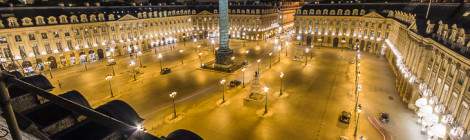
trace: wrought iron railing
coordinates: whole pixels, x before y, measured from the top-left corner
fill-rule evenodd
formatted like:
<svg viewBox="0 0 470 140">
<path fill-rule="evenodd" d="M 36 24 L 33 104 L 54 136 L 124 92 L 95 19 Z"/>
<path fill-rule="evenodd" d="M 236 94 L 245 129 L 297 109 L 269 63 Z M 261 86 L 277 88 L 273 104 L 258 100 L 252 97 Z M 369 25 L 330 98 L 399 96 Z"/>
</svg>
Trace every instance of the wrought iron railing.
<svg viewBox="0 0 470 140">
<path fill-rule="evenodd" d="M 146 132 L 142 130 L 137 126 L 133 126 L 122 121 L 116 119 L 92 109 L 59 96 L 57 96 L 45 90 L 23 81 L 10 74 L 7 72 L 0 72 L 0 105 L 3 110 L 5 119 L 6 119 L 8 126 L 12 139 L 16 140 L 20 140 L 22 139 L 20 131 L 13 107 L 12 107 L 10 95 L 8 89 L 8 85 L 14 85 L 44 98 L 55 104 L 59 106 L 73 111 L 81 115 L 85 116 L 89 119 L 101 125 L 113 128 L 117 130 L 136 132 L 137 137 L 132 137 L 137 139 L 156 140 L 162 140 L 161 139 Z"/>
</svg>

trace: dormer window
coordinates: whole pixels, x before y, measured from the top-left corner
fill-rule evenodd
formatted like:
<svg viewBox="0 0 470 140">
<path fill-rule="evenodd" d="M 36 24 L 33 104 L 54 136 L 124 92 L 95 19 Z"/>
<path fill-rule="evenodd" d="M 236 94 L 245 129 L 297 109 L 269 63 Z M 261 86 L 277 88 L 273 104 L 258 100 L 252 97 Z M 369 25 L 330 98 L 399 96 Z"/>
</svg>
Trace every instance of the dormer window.
<svg viewBox="0 0 470 140">
<path fill-rule="evenodd" d="M 109 14 L 111 15 L 108 15 L 108 20 L 112 20 L 110 21 L 115 20 L 115 16 L 113 14 Z"/>
<path fill-rule="evenodd" d="M 6 20 L 8 20 L 8 26 L 11 27 L 18 27 L 19 25 L 17 21 L 17 18 L 13 17 L 10 17 Z"/>
<path fill-rule="evenodd" d="M 57 21 L 55 17 L 51 16 L 48 18 L 48 24 L 57 24 Z"/>
<path fill-rule="evenodd" d="M 44 17 L 40 16 L 38 16 L 34 19 L 36 20 L 36 24 L 39 25 L 44 25 L 45 24 Z"/>
<path fill-rule="evenodd" d="M 22 21 L 23 26 L 32 26 L 33 25 L 32 20 L 31 18 L 25 17 L 27 18 L 23 18 Z"/>
<path fill-rule="evenodd" d="M 80 22 L 88 22 L 87 15 L 85 14 L 81 14 L 80 17 Z"/>
<path fill-rule="evenodd" d="M 97 21 L 96 17 L 97 16 L 93 14 L 91 15 L 90 16 L 90 21 L 92 22 L 96 22 Z"/>
<path fill-rule="evenodd" d="M 79 21 L 78 22 L 78 17 L 74 15 L 73 14 L 70 18 L 71 23 L 78 23 Z"/>
<path fill-rule="evenodd" d="M 68 23 L 67 16 L 63 15 L 62 15 L 58 18 L 60 19 L 60 23 L 64 24 L 67 23 Z"/>
<path fill-rule="evenodd" d="M 99 15 L 98 13 L 98 20 L 101 21 L 105 21 L 105 19 L 104 14 L 100 13 Z"/>
</svg>

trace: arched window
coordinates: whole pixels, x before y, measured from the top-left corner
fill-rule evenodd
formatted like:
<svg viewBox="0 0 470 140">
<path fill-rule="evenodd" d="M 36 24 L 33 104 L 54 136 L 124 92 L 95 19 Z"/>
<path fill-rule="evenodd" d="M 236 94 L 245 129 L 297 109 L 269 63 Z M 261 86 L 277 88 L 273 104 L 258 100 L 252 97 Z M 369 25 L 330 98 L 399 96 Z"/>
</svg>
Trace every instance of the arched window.
<svg viewBox="0 0 470 140">
<path fill-rule="evenodd" d="M 38 25 L 44 25 L 45 24 L 44 17 L 40 16 L 36 16 L 38 17 L 35 17 L 36 23 Z"/>
<path fill-rule="evenodd" d="M 80 17 L 80 21 L 83 22 L 88 22 L 87 15 L 85 14 L 81 14 Z"/>
<path fill-rule="evenodd" d="M 54 16 L 50 16 L 49 18 L 48 16 L 48 24 L 57 24 L 57 21 L 55 17 Z"/>
<path fill-rule="evenodd" d="M 67 23 L 68 23 L 67 16 L 63 15 L 61 15 L 60 17 L 59 15 L 60 23 L 64 24 Z"/>
</svg>

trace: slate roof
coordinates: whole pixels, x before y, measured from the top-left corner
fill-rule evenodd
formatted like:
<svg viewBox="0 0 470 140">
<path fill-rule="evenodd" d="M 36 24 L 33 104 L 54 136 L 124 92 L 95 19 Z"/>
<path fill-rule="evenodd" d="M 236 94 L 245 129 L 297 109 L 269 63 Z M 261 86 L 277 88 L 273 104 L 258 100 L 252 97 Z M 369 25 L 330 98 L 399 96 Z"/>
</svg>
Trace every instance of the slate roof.
<svg viewBox="0 0 470 140">
<path fill-rule="evenodd" d="M 164 6 L 103 6 L 97 7 L 93 6 L 87 7 L 61 7 L 57 6 L 43 7 L 15 7 L 11 8 L 7 7 L 0 7 L 0 19 L 6 21 L 6 18 L 11 17 L 16 17 L 20 19 L 27 17 L 33 18 L 37 16 L 42 16 L 46 18 L 52 16 L 58 17 L 61 15 L 72 16 L 70 15 L 90 14 L 94 14 L 96 15 L 100 13 L 108 14 L 112 13 L 118 16 L 118 15 L 123 16 L 127 14 L 132 15 L 137 17 L 137 13 L 142 12 L 148 12 L 168 10 L 187 10 L 189 7 L 182 5 L 168 5 Z"/>
<path fill-rule="evenodd" d="M 449 25 L 456 24 L 458 27 L 463 28 L 467 31 L 470 31 L 470 16 L 466 15 L 465 13 L 470 11 L 470 3 L 436 3 L 432 4 L 430 8 L 429 16 L 426 20 L 426 12 L 428 7 L 428 3 L 343 3 L 341 4 L 309 4 L 305 5 L 301 8 L 302 10 L 317 9 L 355 9 L 363 9 L 367 11 L 367 12 L 374 11 L 380 14 L 385 17 L 388 15 L 388 10 L 397 10 L 405 12 L 410 13 L 416 14 L 416 20 L 418 28 L 418 33 L 424 33 L 426 27 L 426 23 L 428 19 L 432 23 L 436 23 L 440 20 Z"/>
<path fill-rule="evenodd" d="M 211 12 L 216 9 L 218 5 L 214 3 L 198 3 L 200 4 L 188 5 L 169 5 L 135 6 L 99 6 L 101 7 L 91 6 L 87 7 L 83 6 L 76 7 L 72 7 L 64 6 L 66 7 L 55 6 L 33 7 L 0 7 L 0 17 L 4 22 L 9 17 L 16 17 L 20 19 L 27 17 L 33 18 L 37 16 L 42 16 L 46 18 L 50 16 L 58 17 L 61 15 L 72 16 L 70 15 L 90 14 L 94 14 L 96 15 L 100 13 L 108 14 L 111 13 L 115 14 L 117 16 L 123 16 L 127 14 L 137 17 L 137 13 L 142 12 L 148 12 L 168 10 L 195 10 L 199 12 L 206 10 Z M 233 4 L 229 6 L 229 8 L 244 9 L 270 9 L 275 7 L 269 4 L 249 4 L 241 5 Z M 107 16 L 104 17 L 107 18 Z"/>
</svg>

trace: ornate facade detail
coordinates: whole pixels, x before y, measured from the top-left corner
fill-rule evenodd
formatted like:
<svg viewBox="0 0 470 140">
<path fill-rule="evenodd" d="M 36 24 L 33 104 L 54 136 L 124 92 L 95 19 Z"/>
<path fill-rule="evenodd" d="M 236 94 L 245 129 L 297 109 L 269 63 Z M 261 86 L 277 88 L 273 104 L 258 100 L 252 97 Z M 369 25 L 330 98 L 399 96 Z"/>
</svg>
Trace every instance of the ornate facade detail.
<svg viewBox="0 0 470 140">
<path fill-rule="evenodd" d="M 57 24 L 57 20 L 54 16 L 50 16 L 49 18 L 48 16 L 48 22 L 46 23 L 51 24 Z"/>
<path fill-rule="evenodd" d="M 22 19 L 22 26 L 31 26 L 35 24 L 33 23 L 31 18 L 27 17 L 26 17 Z"/>
<path fill-rule="evenodd" d="M 46 23 L 43 16 L 37 16 L 36 18 L 35 16 L 36 24 L 37 25 L 45 25 Z"/>
</svg>

